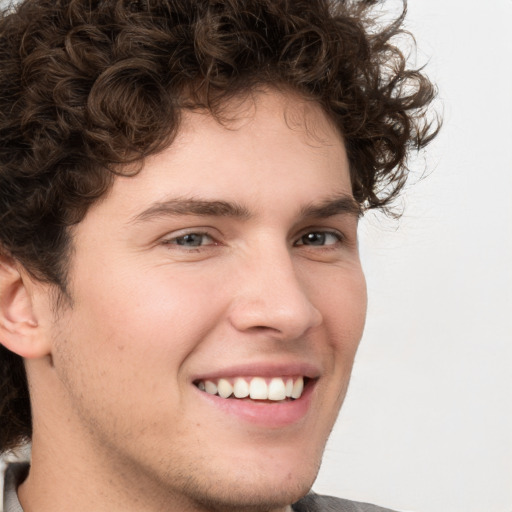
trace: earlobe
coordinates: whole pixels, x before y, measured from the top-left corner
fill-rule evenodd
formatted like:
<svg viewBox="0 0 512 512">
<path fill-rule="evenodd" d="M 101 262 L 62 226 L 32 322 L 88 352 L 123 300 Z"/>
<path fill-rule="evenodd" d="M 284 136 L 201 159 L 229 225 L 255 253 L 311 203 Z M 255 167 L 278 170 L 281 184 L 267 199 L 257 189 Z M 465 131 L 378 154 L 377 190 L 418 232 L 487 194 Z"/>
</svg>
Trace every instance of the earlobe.
<svg viewBox="0 0 512 512">
<path fill-rule="evenodd" d="M 22 274 L 14 261 L 8 257 L 0 255 L 0 343 L 13 352 L 25 358 L 37 358 L 42 357 L 48 353 L 48 348 L 36 317 L 30 293 Z"/>
</svg>

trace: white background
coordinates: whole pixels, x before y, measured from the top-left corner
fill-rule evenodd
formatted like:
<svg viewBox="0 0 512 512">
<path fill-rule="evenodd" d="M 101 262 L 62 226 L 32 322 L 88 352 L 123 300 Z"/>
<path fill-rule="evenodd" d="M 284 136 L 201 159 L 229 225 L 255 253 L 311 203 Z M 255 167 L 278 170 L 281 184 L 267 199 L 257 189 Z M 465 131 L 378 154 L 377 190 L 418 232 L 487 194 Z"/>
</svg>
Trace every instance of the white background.
<svg viewBox="0 0 512 512">
<path fill-rule="evenodd" d="M 365 219 L 361 228 L 361 247 L 369 288 L 369 311 L 366 331 L 356 361 L 349 394 L 325 454 L 324 464 L 314 490 L 404 510 L 423 512 L 512 512 L 512 35 L 512 0 L 476 1 L 410 0 L 407 27 L 415 34 L 418 45 L 418 63 L 428 62 L 427 73 L 437 81 L 444 110 L 444 127 L 438 139 L 426 152 L 427 178 L 410 187 L 405 197 L 405 214 L 398 223 L 375 217 Z M 424 158 L 414 164 L 418 174 L 426 167 Z"/>
<path fill-rule="evenodd" d="M 512 512 L 512 87 L 512 0 L 410 0 L 407 26 L 417 36 L 419 63 L 429 60 L 427 72 L 437 81 L 444 110 L 444 130 L 423 159 L 414 164 L 418 177 L 427 165 L 429 176 L 410 187 L 405 199 L 405 213 L 399 223 L 370 215 L 361 226 L 361 247 L 368 280 L 370 301 L 367 328 L 357 359 L 349 395 L 326 451 L 323 467 L 314 490 L 415 512 Z"/>
</svg>

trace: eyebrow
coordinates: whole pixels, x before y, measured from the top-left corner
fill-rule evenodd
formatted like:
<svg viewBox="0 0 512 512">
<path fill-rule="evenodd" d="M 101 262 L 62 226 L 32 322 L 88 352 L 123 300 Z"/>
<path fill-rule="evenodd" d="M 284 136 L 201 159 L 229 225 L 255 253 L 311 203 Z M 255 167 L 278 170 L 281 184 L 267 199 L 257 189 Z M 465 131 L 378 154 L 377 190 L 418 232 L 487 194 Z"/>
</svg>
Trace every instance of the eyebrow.
<svg viewBox="0 0 512 512">
<path fill-rule="evenodd" d="M 194 198 L 174 198 L 156 203 L 133 218 L 131 222 L 138 223 L 162 217 L 187 215 L 200 216 L 230 217 L 245 220 L 251 219 L 252 215 L 246 207 L 237 203 L 220 200 L 206 200 Z M 307 218 L 326 218 L 342 214 L 360 217 L 362 213 L 361 207 L 351 195 L 341 194 L 318 203 L 309 204 L 300 209 L 300 216 Z"/>
<path fill-rule="evenodd" d="M 351 195 L 345 194 L 341 194 L 325 200 L 318 204 L 311 204 L 306 206 L 301 209 L 301 213 L 303 217 L 326 218 L 344 214 L 345 215 L 354 216 L 358 218 L 362 216 L 362 207 Z"/>
<path fill-rule="evenodd" d="M 205 200 L 190 198 L 175 198 L 156 203 L 133 218 L 132 221 L 136 223 L 162 217 L 184 215 L 230 217 L 242 219 L 249 219 L 251 215 L 247 208 L 236 203 L 219 200 Z"/>
</svg>

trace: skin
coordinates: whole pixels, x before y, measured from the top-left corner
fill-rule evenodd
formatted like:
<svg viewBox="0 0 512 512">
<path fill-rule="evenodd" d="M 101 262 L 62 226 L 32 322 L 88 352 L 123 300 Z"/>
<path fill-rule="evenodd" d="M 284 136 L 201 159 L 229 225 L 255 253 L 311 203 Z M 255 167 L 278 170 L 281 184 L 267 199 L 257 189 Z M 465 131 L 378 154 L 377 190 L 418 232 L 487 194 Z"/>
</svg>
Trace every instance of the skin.
<svg viewBox="0 0 512 512">
<path fill-rule="evenodd" d="M 17 350 L 25 355 L 33 404 L 34 429 L 32 470 L 18 492 L 25 511 L 75 510 L 122 511 L 284 511 L 309 490 L 317 474 L 324 447 L 344 398 L 358 344 L 362 335 L 366 310 L 366 288 L 357 248 L 357 215 L 350 211 L 317 215 L 311 209 L 337 198 L 350 203 L 351 193 L 348 164 L 343 140 L 318 106 L 293 95 L 269 90 L 226 106 L 231 121 L 223 126 L 205 112 L 186 113 L 178 137 L 168 149 L 148 159 L 138 176 L 117 178 L 109 195 L 93 206 L 73 232 L 73 250 L 69 276 L 71 304 L 56 310 L 47 286 L 24 277 L 25 312 L 30 308 L 33 350 Z M 281 427 L 246 420 L 214 405 L 192 384 L 195 377 L 216 372 L 220 376 L 234 366 L 281 369 L 294 364 L 311 366 L 316 374 L 309 405 L 303 417 Z M 181 212 L 165 210 L 182 200 L 224 201 L 239 207 L 238 215 L 186 213 L 190 203 L 180 206 Z"/>
</svg>

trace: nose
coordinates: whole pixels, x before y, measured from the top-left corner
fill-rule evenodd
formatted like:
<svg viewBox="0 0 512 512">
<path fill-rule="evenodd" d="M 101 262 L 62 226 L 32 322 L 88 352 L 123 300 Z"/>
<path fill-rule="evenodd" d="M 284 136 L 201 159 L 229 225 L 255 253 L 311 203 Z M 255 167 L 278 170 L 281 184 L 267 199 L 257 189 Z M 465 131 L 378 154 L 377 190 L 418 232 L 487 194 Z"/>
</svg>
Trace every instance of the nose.
<svg viewBox="0 0 512 512">
<path fill-rule="evenodd" d="M 284 340 L 298 339 L 311 329 L 318 326 L 322 323 L 322 316 L 320 312 L 311 301 L 303 277 L 294 264 L 293 257 L 287 247 L 282 247 L 276 250 L 267 250 L 255 252 L 246 260 L 237 273 L 236 292 L 231 305 L 229 317 L 232 324 L 237 330 L 245 332 L 252 331 L 263 331 L 271 337 Z"/>
</svg>

